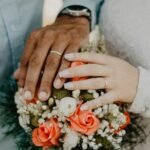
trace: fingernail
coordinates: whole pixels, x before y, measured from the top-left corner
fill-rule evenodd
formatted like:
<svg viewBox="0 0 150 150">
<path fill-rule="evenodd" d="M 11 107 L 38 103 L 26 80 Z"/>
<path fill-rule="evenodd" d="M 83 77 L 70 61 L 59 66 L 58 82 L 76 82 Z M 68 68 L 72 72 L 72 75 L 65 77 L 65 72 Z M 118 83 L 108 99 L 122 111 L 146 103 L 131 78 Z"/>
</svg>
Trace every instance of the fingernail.
<svg viewBox="0 0 150 150">
<path fill-rule="evenodd" d="M 69 90 L 73 89 L 73 83 L 71 82 L 67 83 L 65 83 L 64 86 L 65 89 L 71 89 Z"/>
<path fill-rule="evenodd" d="M 59 73 L 59 77 L 67 77 L 69 75 L 69 71 L 65 70 L 60 72 Z"/>
<path fill-rule="evenodd" d="M 60 86 L 61 82 L 62 83 L 60 79 L 56 79 L 55 84 L 59 86 Z"/>
<path fill-rule="evenodd" d="M 45 92 L 40 92 L 39 97 L 40 100 L 44 100 L 43 101 L 48 99 L 48 94 Z"/>
<path fill-rule="evenodd" d="M 88 106 L 86 105 L 82 105 L 80 108 L 81 112 L 82 111 L 88 110 Z"/>
<path fill-rule="evenodd" d="M 31 100 L 32 99 L 32 95 L 30 91 L 25 91 L 24 95 L 24 99 L 27 100 Z"/>
<path fill-rule="evenodd" d="M 59 88 L 61 86 L 62 82 L 60 79 L 56 79 L 54 83 L 55 88 Z"/>
<path fill-rule="evenodd" d="M 65 54 L 64 58 L 70 60 L 72 60 L 74 58 L 74 54 L 72 53 L 68 54 Z"/>
</svg>

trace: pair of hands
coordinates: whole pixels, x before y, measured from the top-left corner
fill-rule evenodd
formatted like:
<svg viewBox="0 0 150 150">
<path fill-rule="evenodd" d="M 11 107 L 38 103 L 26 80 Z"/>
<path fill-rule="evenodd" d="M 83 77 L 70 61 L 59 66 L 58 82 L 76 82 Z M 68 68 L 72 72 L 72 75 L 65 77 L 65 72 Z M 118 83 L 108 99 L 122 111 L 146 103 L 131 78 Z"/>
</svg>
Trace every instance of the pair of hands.
<svg viewBox="0 0 150 150">
<path fill-rule="evenodd" d="M 24 99 L 31 100 L 36 94 L 40 100 L 44 101 L 48 99 L 51 94 L 51 90 L 53 83 L 55 88 L 61 88 L 66 80 L 60 78 L 57 74 L 58 70 L 62 70 L 69 67 L 70 63 L 63 58 L 64 54 L 73 52 L 77 52 L 86 41 L 87 43 L 90 30 L 90 24 L 88 19 L 84 17 L 72 17 L 64 15 L 58 18 L 54 24 L 37 30 L 31 33 L 30 37 L 27 41 L 23 54 L 20 65 L 16 72 L 15 71 L 14 76 L 18 81 L 19 87 L 23 88 L 24 92 Z M 51 53 L 51 51 L 56 51 L 62 55 L 62 56 L 58 55 L 55 53 Z M 40 89 L 36 92 L 38 86 Z"/>
<path fill-rule="evenodd" d="M 114 57 L 92 53 L 73 53 L 78 51 L 83 44 L 88 40 L 89 31 L 90 27 L 89 22 L 86 18 L 74 18 L 67 16 L 63 16 L 58 18 L 54 24 L 38 30 L 32 32 L 28 40 L 22 57 L 20 66 L 14 75 L 18 81 L 18 85 L 24 89 L 24 98 L 30 100 L 35 96 L 37 85 L 39 89 L 37 93 L 39 99 L 43 101 L 47 100 L 51 93 L 51 88 L 53 84 L 55 88 L 60 88 L 64 85 L 65 88 L 69 90 L 82 89 L 106 89 L 106 94 L 100 97 L 93 101 L 89 102 L 80 107 L 84 110 L 88 109 L 92 109 L 100 106 L 118 101 L 128 103 L 132 102 L 136 94 L 137 87 L 138 81 L 138 70 L 123 60 Z M 89 79 L 81 81 L 66 83 L 65 85 L 64 83 L 67 78 L 79 77 L 83 77 L 88 76 L 94 77 Z M 88 64 L 72 68 L 66 69 L 70 65 L 69 61 L 80 61 L 87 62 Z M 61 56 L 50 52 L 52 51 L 56 51 L 62 54 Z M 63 56 L 65 54 L 65 60 Z M 105 85 L 107 80 L 107 86 Z M 41 75 L 41 70 L 43 72 Z"/>
</svg>

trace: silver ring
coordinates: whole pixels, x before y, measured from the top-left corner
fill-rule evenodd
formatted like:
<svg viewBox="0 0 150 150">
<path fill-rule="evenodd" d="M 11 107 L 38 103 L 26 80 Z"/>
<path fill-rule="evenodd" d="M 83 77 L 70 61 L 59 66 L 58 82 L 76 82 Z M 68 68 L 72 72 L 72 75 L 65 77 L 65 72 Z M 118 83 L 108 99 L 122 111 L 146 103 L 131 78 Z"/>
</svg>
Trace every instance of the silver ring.
<svg viewBox="0 0 150 150">
<path fill-rule="evenodd" d="M 60 52 L 56 51 L 52 51 L 54 50 L 50 51 L 50 53 L 60 55 L 58 56 L 62 56 L 62 54 Z"/>
<path fill-rule="evenodd" d="M 104 79 L 105 85 L 104 84 L 104 89 L 108 89 L 108 80 L 106 79 Z"/>
</svg>

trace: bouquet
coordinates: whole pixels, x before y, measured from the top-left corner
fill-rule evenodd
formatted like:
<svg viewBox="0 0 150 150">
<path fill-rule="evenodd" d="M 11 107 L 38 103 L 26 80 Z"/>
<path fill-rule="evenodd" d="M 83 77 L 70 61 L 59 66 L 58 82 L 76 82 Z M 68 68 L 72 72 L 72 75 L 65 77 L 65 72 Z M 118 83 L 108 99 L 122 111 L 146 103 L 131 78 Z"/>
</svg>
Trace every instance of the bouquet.
<svg viewBox="0 0 150 150">
<path fill-rule="evenodd" d="M 133 114 L 128 112 L 128 105 L 118 103 L 114 104 L 105 105 L 96 109 L 87 111 L 81 111 L 80 108 L 82 104 L 86 102 L 94 99 L 104 94 L 106 92 L 103 90 L 87 90 L 79 91 L 81 90 L 70 91 L 63 89 L 58 90 L 54 89 L 50 98 L 45 102 L 40 101 L 35 97 L 32 101 L 27 101 L 23 99 L 22 92 L 18 90 L 16 82 L 12 79 L 8 79 L 0 88 L 1 93 L 0 96 L 0 109 L 1 119 L 0 123 L 2 127 L 8 127 L 5 135 L 14 135 L 19 150 L 88 150 L 99 150 L 128 149 L 132 149 L 138 144 L 145 141 L 147 135 L 144 130 L 145 126 L 142 122 L 143 118 L 139 115 Z M 96 52 L 104 53 L 104 45 L 102 41 L 96 48 Z M 94 46 L 90 44 L 81 50 L 84 51 L 90 51 Z M 72 67 L 83 64 L 83 62 L 73 62 Z M 71 80 L 83 80 L 87 77 L 83 78 L 74 78 Z"/>
</svg>

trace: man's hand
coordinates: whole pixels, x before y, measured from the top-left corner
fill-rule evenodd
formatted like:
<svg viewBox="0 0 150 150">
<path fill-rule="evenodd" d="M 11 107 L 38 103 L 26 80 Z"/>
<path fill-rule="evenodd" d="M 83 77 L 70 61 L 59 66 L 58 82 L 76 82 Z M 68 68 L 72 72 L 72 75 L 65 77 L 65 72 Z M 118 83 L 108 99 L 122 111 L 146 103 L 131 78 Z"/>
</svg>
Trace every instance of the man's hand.
<svg viewBox="0 0 150 150">
<path fill-rule="evenodd" d="M 37 94 L 39 99 L 43 101 L 47 100 L 51 94 L 51 89 L 54 81 L 54 88 L 61 88 L 65 80 L 58 77 L 57 72 L 66 68 L 69 66 L 69 62 L 66 61 L 63 57 L 64 54 L 73 52 L 77 52 L 81 47 L 88 39 L 90 28 L 90 24 L 88 20 L 84 17 L 80 17 L 60 16 L 53 25 L 48 26 L 32 32 L 28 40 L 27 41 L 21 61 L 20 67 L 17 70 L 14 75 L 18 82 L 19 87 L 24 88 L 24 98 L 30 100 L 31 100 L 34 96 L 38 86 L 39 89 Z M 56 51 L 59 53 L 51 53 L 51 51 Z M 61 56 L 57 54 L 63 54 Z M 41 71 L 43 72 L 41 75 Z"/>
</svg>

